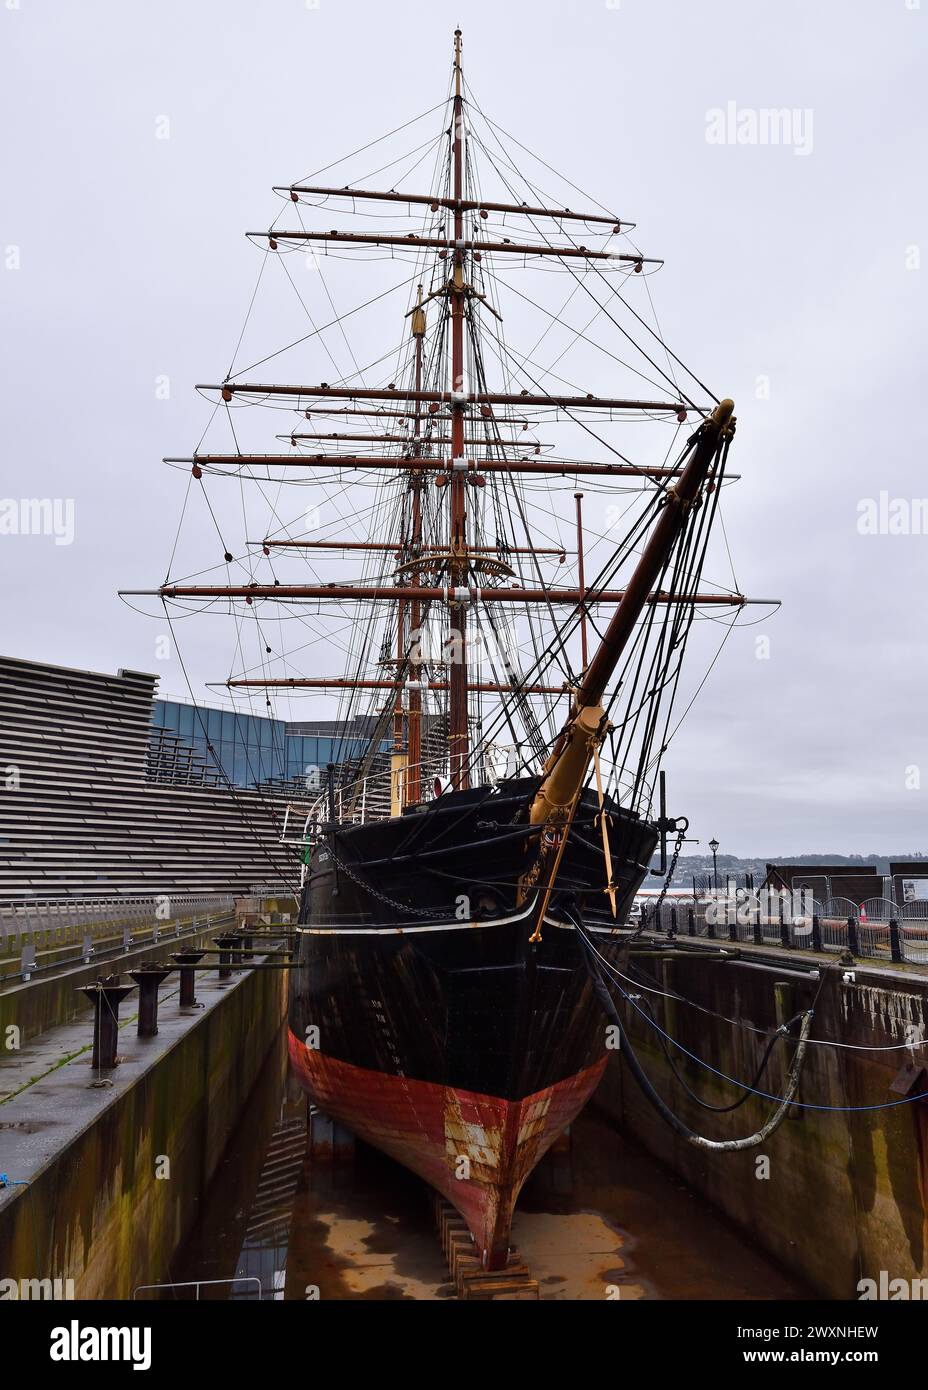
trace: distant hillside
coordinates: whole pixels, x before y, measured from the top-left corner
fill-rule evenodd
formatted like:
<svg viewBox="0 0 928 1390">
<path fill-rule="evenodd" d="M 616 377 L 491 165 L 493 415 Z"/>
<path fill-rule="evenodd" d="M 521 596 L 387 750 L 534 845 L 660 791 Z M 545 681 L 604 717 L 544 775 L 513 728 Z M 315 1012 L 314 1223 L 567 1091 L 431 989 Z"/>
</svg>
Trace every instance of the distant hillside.
<svg viewBox="0 0 928 1390">
<path fill-rule="evenodd" d="M 843 855 L 836 853 L 804 853 L 788 856 L 771 855 L 764 858 L 745 858 L 719 853 L 717 857 L 717 869 L 720 882 L 724 882 L 726 874 L 741 875 L 745 873 L 753 873 L 755 885 L 759 885 L 765 876 L 767 863 L 780 861 L 813 865 L 820 864 L 845 865 L 851 870 L 872 864 L 879 874 L 888 874 L 890 861 L 905 861 L 928 859 L 928 852 L 892 854 Z M 698 884 L 713 872 L 712 853 L 681 855 L 671 887 L 690 887 L 695 875 Z M 656 886 L 660 881 L 656 875 L 650 875 L 641 887 Z M 655 856 L 652 862 L 652 869 L 659 868 L 659 857 Z"/>
</svg>

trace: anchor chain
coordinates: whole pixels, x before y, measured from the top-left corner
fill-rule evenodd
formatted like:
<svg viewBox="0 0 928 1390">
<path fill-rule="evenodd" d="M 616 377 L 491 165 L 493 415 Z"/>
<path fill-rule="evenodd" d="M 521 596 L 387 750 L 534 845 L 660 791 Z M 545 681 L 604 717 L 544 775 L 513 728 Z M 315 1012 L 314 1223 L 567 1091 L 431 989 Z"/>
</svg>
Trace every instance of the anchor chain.
<svg viewBox="0 0 928 1390">
<path fill-rule="evenodd" d="M 358 874 L 336 854 L 334 848 L 327 846 L 336 867 L 342 872 L 357 886 L 373 897 L 381 901 L 395 910 L 428 920 L 438 920 L 448 915 L 444 910 L 415 908 L 412 904 L 401 902 L 384 893 Z"/>
<path fill-rule="evenodd" d="M 677 864 L 689 826 L 688 819 L 683 816 L 677 824 L 677 837 L 666 876 L 654 908 L 655 917 L 659 914 L 676 869 Z M 642 920 L 627 940 L 634 940 L 640 937 L 644 929 L 644 918 L 642 914 Z"/>
</svg>

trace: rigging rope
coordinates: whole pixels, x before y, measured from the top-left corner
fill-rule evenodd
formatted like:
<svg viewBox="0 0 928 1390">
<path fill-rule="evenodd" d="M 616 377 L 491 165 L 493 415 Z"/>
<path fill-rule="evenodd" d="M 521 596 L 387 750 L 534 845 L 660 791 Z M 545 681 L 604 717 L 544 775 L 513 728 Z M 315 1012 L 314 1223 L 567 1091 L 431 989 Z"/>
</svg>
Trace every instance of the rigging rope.
<svg viewBox="0 0 928 1390">
<path fill-rule="evenodd" d="M 606 1015 L 618 1032 L 623 1057 L 646 1099 L 675 1133 L 694 1146 L 716 1152 L 737 1152 L 757 1147 L 773 1134 L 785 1118 L 798 1090 L 805 1059 L 808 1036 L 814 1012 L 812 1007 L 796 1017 L 802 1019 L 796 1050 L 789 1069 L 787 1085 L 783 1095 L 776 1099 L 776 1107 L 759 1130 L 744 1138 L 725 1140 L 712 1140 L 695 1132 L 666 1104 L 649 1079 L 630 1042 L 623 1023 L 600 971 L 578 913 L 568 910 L 566 914 L 575 927 L 594 992 Z M 758 1094 L 751 1086 L 749 1094 Z"/>
</svg>

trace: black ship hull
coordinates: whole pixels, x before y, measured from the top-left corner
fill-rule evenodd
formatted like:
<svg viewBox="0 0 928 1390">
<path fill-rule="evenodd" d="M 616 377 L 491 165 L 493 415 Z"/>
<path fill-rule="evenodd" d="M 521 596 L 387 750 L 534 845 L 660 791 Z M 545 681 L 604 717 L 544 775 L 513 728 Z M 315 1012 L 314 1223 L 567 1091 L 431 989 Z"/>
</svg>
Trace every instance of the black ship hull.
<svg viewBox="0 0 928 1390">
<path fill-rule="evenodd" d="M 540 910 L 536 896 L 519 905 L 518 884 L 533 847 L 525 812 L 539 783 L 533 779 L 450 794 L 398 818 L 340 827 L 315 848 L 301 907 L 297 963 L 291 982 L 290 1047 L 295 1070 L 312 1099 L 335 1118 L 424 1177 L 461 1210 L 489 1269 L 505 1263 L 514 1200 L 533 1166 L 588 1099 L 603 1072 L 607 1053 L 604 1021 L 591 989 L 574 930 L 561 915 L 565 897 L 574 901 L 590 924 L 608 931 L 615 926 L 605 891 L 606 869 L 594 798 L 584 794 L 537 942 L 529 942 Z M 657 839 L 655 828 L 609 805 L 610 843 L 620 923 L 644 875 Z"/>
</svg>

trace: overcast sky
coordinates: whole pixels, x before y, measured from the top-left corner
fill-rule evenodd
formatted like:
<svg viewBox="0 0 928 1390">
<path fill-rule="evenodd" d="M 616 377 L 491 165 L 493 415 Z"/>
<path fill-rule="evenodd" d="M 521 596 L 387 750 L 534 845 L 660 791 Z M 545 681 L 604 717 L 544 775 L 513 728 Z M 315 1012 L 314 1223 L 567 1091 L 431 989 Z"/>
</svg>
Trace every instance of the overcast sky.
<svg viewBox="0 0 928 1390">
<path fill-rule="evenodd" d="M 269 224 L 278 207 L 269 186 L 302 177 L 444 98 L 453 26 L 463 25 L 467 74 L 492 117 L 604 203 L 636 221 L 635 241 L 667 262 L 650 284 L 666 338 L 716 391 L 736 398 L 739 427 L 732 463 L 744 480 L 726 494 L 726 527 L 738 583 L 747 594 L 783 599 L 777 616 L 733 634 L 667 760 L 672 813 L 688 813 L 696 835 L 736 854 L 928 850 L 926 515 L 925 439 L 926 69 L 928 1 L 904 0 L 611 0 L 479 3 L 270 0 L 0 0 L 0 99 L 3 108 L 2 245 L 3 497 L 74 499 L 73 543 L 47 535 L 0 535 L 6 655 L 105 671 L 156 670 L 167 696 L 187 689 L 176 659 L 156 659 L 161 624 L 125 607 L 116 589 L 155 586 L 166 573 L 186 482 L 159 459 L 192 451 L 210 413 L 192 383 L 220 379 L 231 356 L 255 278 L 255 251 L 240 233 Z M 230 638 L 217 630 L 183 644 L 194 687 L 228 673 Z M 787 142 L 765 139 L 765 111 L 792 112 Z M 882 534 L 862 534 L 861 509 L 884 493 Z"/>
</svg>

